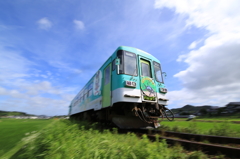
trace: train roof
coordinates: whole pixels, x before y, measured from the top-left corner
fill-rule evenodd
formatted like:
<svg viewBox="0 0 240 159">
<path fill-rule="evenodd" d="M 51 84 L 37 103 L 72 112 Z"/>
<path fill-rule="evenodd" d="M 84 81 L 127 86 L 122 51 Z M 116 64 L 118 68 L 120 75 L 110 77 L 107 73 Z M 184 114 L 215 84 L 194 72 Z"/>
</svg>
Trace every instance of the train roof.
<svg viewBox="0 0 240 159">
<path fill-rule="evenodd" d="M 135 53 L 142 56 L 146 57 L 153 60 L 157 62 L 161 62 L 159 60 L 149 53 L 137 48 L 126 46 L 119 46 L 114 53 L 115 53 L 119 50 L 123 50 Z"/>
</svg>

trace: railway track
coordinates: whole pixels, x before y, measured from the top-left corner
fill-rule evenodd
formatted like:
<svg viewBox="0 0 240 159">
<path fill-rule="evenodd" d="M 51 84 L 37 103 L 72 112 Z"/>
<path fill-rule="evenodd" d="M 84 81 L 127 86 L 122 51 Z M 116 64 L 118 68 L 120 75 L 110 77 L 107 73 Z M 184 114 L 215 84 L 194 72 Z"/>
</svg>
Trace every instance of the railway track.
<svg viewBox="0 0 240 159">
<path fill-rule="evenodd" d="M 122 130 L 122 129 L 118 131 L 123 133 L 130 132 L 135 133 L 139 136 L 141 136 L 145 133 L 149 139 L 153 141 L 155 141 L 157 136 L 159 136 L 159 140 L 164 139 L 168 144 L 172 145 L 177 144 L 181 144 L 185 149 L 193 151 L 194 150 L 200 150 L 205 153 L 211 155 L 217 155 L 222 154 L 226 156 L 226 157 L 235 158 L 240 158 L 240 138 L 236 138 L 217 136 L 204 135 L 192 134 L 174 132 L 170 132 L 166 131 L 165 132 L 156 130 L 141 129 L 126 130 Z"/>
<path fill-rule="evenodd" d="M 142 131 L 144 133 L 149 133 L 161 134 L 162 136 L 169 137 L 175 137 L 183 139 L 188 140 L 194 141 L 201 142 L 207 141 L 211 143 L 226 144 L 234 144 L 239 145 L 239 149 L 240 147 L 240 138 L 232 137 L 216 136 L 210 135 L 206 135 L 194 134 L 186 133 L 174 132 L 168 131 L 150 130 L 139 130 Z"/>
</svg>

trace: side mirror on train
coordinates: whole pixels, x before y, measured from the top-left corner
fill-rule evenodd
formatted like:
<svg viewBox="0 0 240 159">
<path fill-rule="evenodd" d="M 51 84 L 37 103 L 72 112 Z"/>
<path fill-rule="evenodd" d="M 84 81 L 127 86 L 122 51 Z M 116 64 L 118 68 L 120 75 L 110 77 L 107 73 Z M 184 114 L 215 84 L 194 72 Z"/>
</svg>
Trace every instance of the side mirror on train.
<svg viewBox="0 0 240 159">
<path fill-rule="evenodd" d="M 117 74 L 119 74 L 119 71 L 120 59 L 118 58 L 115 59 L 115 64 L 117 67 Z"/>
<path fill-rule="evenodd" d="M 163 77 L 166 78 L 167 77 L 167 73 L 166 72 L 162 72 Z"/>
<path fill-rule="evenodd" d="M 115 65 L 120 65 L 120 59 L 118 58 L 116 58 L 115 63 Z"/>
</svg>

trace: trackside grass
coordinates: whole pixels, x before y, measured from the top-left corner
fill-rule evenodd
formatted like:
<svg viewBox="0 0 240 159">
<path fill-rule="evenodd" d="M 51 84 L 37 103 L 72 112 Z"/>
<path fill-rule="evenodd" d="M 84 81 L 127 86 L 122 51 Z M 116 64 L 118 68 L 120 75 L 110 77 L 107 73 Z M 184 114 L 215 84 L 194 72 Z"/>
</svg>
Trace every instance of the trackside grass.
<svg viewBox="0 0 240 159">
<path fill-rule="evenodd" d="M 46 120 L 20 119 L 0 119 L 0 159 L 1 157 L 1 156 L 10 150 L 23 138 L 35 133 L 52 121 L 50 120 Z"/>
<path fill-rule="evenodd" d="M 229 121 L 221 122 L 198 122 L 197 120 L 194 120 L 190 121 L 171 121 L 173 122 L 167 121 L 162 121 L 161 123 L 161 127 L 158 129 L 162 130 L 171 131 L 189 133 L 199 134 L 212 135 L 221 136 L 236 137 L 240 137 L 240 124 L 236 124 Z"/>
<path fill-rule="evenodd" d="M 95 129 L 95 125 L 88 126 L 83 123 L 77 124 L 72 123 L 68 120 L 61 120 L 48 127 L 41 131 L 41 134 L 22 148 L 21 151 L 11 158 L 16 158 L 28 159 L 32 158 L 63 159 L 67 158 L 76 159 L 88 159 L 93 158 L 100 159 L 104 158 L 109 159 L 119 159 L 117 158 L 126 159 L 147 159 L 162 159 L 177 158 L 181 159 L 196 158 L 207 158 L 206 155 L 199 151 L 192 152 L 190 153 L 185 151 L 179 146 L 171 147 L 169 148 L 165 141 L 157 142 L 152 142 L 148 140 L 146 136 L 143 136 L 141 140 L 133 134 L 118 134 L 116 128 L 112 133 L 108 130 L 99 131 Z"/>
</svg>

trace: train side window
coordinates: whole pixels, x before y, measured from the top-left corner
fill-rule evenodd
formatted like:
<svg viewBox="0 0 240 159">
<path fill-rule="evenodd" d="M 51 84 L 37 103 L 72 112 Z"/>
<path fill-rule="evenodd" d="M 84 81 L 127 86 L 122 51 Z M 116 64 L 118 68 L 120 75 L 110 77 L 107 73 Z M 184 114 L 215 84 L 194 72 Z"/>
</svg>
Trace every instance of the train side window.
<svg viewBox="0 0 240 159">
<path fill-rule="evenodd" d="M 110 66 L 108 66 L 105 70 L 105 82 L 104 83 L 105 85 L 109 83 L 110 81 Z"/>
<path fill-rule="evenodd" d="M 155 77 L 157 81 L 163 83 L 163 80 L 161 68 L 160 64 L 156 62 L 153 62 L 154 66 Z"/>
<path fill-rule="evenodd" d="M 86 100 L 87 98 L 87 91 L 85 87 L 83 93 L 84 93 L 83 96 L 83 100 Z"/>
<path fill-rule="evenodd" d="M 92 94 L 92 89 L 90 89 L 89 91 L 89 95 L 91 98 Z"/>
<path fill-rule="evenodd" d="M 112 63 L 112 70 L 113 72 L 116 68 L 115 60 L 113 60 Z"/>
<path fill-rule="evenodd" d="M 87 98 L 89 97 L 89 90 L 86 94 Z"/>
<path fill-rule="evenodd" d="M 93 82 L 91 82 L 88 88 L 88 93 L 91 98 L 92 95 L 92 91 L 93 93 L 92 89 L 93 91 Z"/>
</svg>

